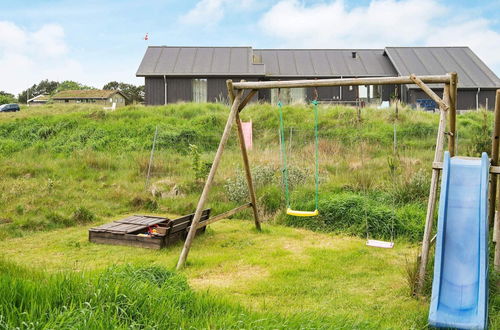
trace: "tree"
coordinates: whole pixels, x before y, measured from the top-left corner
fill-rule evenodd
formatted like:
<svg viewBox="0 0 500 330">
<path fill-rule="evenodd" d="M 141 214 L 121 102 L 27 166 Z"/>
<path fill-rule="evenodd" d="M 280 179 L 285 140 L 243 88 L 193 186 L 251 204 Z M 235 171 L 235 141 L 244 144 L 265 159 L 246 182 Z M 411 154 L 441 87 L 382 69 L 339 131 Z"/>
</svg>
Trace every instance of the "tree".
<svg viewBox="0 0 500 330">
<path fill-rule="evenodd" d="M 0 105 L 3 104 L 13 103 L 17 101 L 16 100 L 13 94 L 8 93 L 3 91 L 0 91 Z"/>
<path fill-rule="evenodd" d="M 47 80 L 42 80 L 40 83 L 36 84 L 18 94 L 18 99 L 20 103 L 26 103 L 28 99 L 32 98 L 39 95 L 46 94 L 53 94 L 59 85 L 59 82 L 55 81 L 50 81 L 46 79 Z"/>
<path fill-rule="evenodd" d="M 55 91 L 56 93 L 61 91 L 70 90 L 77 90 L 92 89 L 96 89 L 96 88 L 84 85 L 80 83 L 73 81 L 67 80 L 60 83 Z"/>
<path fill-rule="evenodd" d="M 131 84 L 123 83 L 115 81 L 112 81 L 103 86 L 103 90 L 117 90 L 123 93 L 127 98 L 129 103 L 139 103 L 144 101 L 144 85 L 136 86 Z"/>
</svg>

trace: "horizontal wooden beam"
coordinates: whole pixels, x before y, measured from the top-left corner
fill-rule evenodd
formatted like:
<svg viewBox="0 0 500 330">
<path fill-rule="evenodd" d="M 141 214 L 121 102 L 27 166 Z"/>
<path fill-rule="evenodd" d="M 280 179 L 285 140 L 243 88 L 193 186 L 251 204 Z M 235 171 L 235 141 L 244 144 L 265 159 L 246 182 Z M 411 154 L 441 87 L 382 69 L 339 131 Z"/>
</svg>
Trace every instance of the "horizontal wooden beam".
<svg viewBox="0 0 500 330">
<path fill-rule="evenodd" d="M 500 174 L 500 166 L 490 166 L 489 173 L 494 174 Z M 442 170 L 443 168 L 443 163 L 441 162 L 434 162 L 432 168 L 438 170 Z M 472 158 L 471 156 L 470 158 Z"/>
<path fill-rule="evenodd" d="M 330 86 L 344 86 L 371 85 L 414 84 L 415 82 L 408 76 L 403 76 L 399 77 L 384 77 L 362 78 L 351 78 L 329 79 L 300 80 L 278 81 L 236 82 L 233 83 L 233 88 L 238 89 L 258 89 L 281 88 L 321 87 Z M 437 75 L 417 76 L 423 83 L 450 83 L 451 76 L 447 74 L 445 75 Z"/>
<path fill-rule="evenodd" d="M 213 223 L 226 218 L 252 206 L 252 202 L 251 204 L 250 202 L 233 209 L 220 214 L 201 222 L 197 225 L 197 229 L 207 226 Z M 190 226 L 186 229 L 189 230 Z"/>
</svg>

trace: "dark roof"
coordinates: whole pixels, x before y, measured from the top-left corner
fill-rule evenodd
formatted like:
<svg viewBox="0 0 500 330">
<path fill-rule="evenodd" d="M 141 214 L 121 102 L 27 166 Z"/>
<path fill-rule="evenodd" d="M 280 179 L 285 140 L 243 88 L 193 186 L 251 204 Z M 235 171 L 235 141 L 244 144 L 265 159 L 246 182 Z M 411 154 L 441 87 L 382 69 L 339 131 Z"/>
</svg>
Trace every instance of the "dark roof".
<svg viewBox="0 0 500 330">
<path fill-rule="evenodd" d="M 89 89 L 84 90 L 67 90 L 56 93 L 51 99 L 86 99 L 84 98 L 93 99 L 105 99 L 109 98 L 118 93 L 125 98 L 127 97 L 121 92 L 117 90 L 107 90 Z"/>
<path fill-rule="evenodd" d="M 382 49 L 283 49 L 255 49 L 254 54 L 262 56 L 262 61 L 265 65 L 266 72 L 266 76 L 281 77 L 337 77 L 344 76 L 348 77 L 369 76 L 395 76 L 397 73 Z M 354 51 L 355 57 L 352 56 Z"/>
<path fill-rule="evenodd" d="M 150 46 L 147 50 L 136 74 L 138 76 L 160 75 L 183 76 L 187 75 L 191 76 L 195 75 L 202 76 L 264 76 L 264 66 L 261 64 L 253 64 L 252 47 L 179 47 L 157 46 Z"/>
<path fill-rule="evenodd" d="M 397 71 L 399 75 L 408 75 L 412 73 L 419 75 L 436 75 L 454 72 L 458 72 L 458 87 L 465 88 L 496 88 L 500 87 L 500 80 L 491 69 L 489 69 L 469 47 L 387 47 L 386 52 Z"/>
<path fill-rule="evenodd" d="M 414 74 L 421 75 L 438 75 L 454 72 L 458 72 L 459 88 L 500 88 L 500 79 L 467 47 L 388 47 L 384 49 L 253 49 L 249 47 L 187 47 L 149 46 L 136 74 L 138 76 L 177 76 L 204 77 L 217 76 L 221 77 L 244 76 L 283 78 L 361 77 L 393 76 Z"/>
</svg>

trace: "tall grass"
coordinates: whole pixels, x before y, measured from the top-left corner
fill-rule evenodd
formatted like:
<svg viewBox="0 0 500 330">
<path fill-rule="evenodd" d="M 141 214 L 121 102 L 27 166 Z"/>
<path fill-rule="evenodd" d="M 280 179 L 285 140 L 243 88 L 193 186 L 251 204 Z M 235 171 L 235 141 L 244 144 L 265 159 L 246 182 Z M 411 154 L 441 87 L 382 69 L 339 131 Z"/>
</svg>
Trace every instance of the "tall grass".
<svg viewBox="0 0 500 330">
<path fill-rule="evenodd" d="M 1 115 L 0 123 L 0 239 L 15 235 L 22 235 L 32 230 L 44 230 L 77 224 L 72 215 L 80 209 L 86 209 L 97 219 L 130 212 L 188 213 L 193 211 L 202 188 L 201 176 L 206 174 L 206 168 L 197 172 L 188 148 L 193 145 L 199 153 L 198 165 L 211 162 L 226 120 L 228 109 L 226 105 L 187 103 L 155 107 L 130 106 L 108 113 L 97 107 L 52 105 Z M 412 239 L 420 234 L 419 226 L 427 192 L 427 180 L 433 156 L 438 117 L 433 114 L 402 109 L 397 123 L 399 138 L 397 162 L 388 162 L 388 155 L 392 155 L 392 110 L 363 109 L 361 123 L 352 108 L 324 106 L 320 108 L 320 197 L 327 217 L 320 218 L 328 230 L 346 230 L 348 234 L 364 235 L 363 215 L 348 211 L 358 219 L 339 218 L 336 201 L 347 198 L 345 194 L 363 200 L 368 207 L 379 207 L 378 212 L 389 214 L 395 208 L 399 235 Z M 276 107 L 268 104 L 256 104 L 248 107 L 242 114 L 243 121 L 252 119 L 254 126 L 254 150 L 248 154 L 255 169 L 274 169 L 272 181 L 267 170 L 255 171 L 258 197 L 267 218 L 273 219 L 283 209 L 278 136 L 278 116 Z M 313 198 L 314 172 L 313 118 L 311 108 L 305 105 L 284 106 L 286 131 L 293 127 L 292 143 L 289 147 L 292 198 L 295 205 L 307 207 Z M 231 138 L 212 189 L 210 206 L 215 213 L 226 210 L 245 200 L 247 194 L 236 138 Z M 469 113 L 458 117 L 458 149 L 475 156 L 486 147 L 485 138 L 491 127 L 491 113 Z M 157 125 L 159 133 L 151 183 L 166 182 L 178 189 L 177 195 L 152 193 L 144 187 L 153 135 Z M 375 221 L 373 227 L 376 235 L 387 236 L 386 225 Z M 289 219 L 287 223 L 301 225 Z"/>
<path fill-rule="evenodd" d="M 271 313 L 261 313 L 251 312 L 222 298 L 205 293 L 196 293 L 192 291 L 183 277 L 161 267 L 155 266 L 138 267 L 130 266 L 112 267 L 103 272 L 85 273 L 64 272 L 50 275 L 22 267 L 0 260 L 0 328 L 10 329 L 71 328 L 79 329 L 156 328 L 167 329 L 208 328 L 231 329 L 254 328 L 346 328 L 369 328 L 367 324 L 342 318 L 325 318 L 310 314 L 304 315 L 287 316 Z"/>
</svg>

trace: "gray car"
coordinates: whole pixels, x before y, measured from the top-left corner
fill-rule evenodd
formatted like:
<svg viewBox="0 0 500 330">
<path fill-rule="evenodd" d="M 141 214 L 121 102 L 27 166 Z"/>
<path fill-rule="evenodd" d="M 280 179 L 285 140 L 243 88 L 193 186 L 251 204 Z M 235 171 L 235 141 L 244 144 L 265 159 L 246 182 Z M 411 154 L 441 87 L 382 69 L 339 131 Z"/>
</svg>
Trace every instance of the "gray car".
<svg viewBox="0 0 500 330">
<path fill-rule="evenodd" d="M 2 104 L 4 105 L 0 105 L 0 112 L 13 112 L 20 111 L 20 108 L 18 104 Z"/>
</svg>

